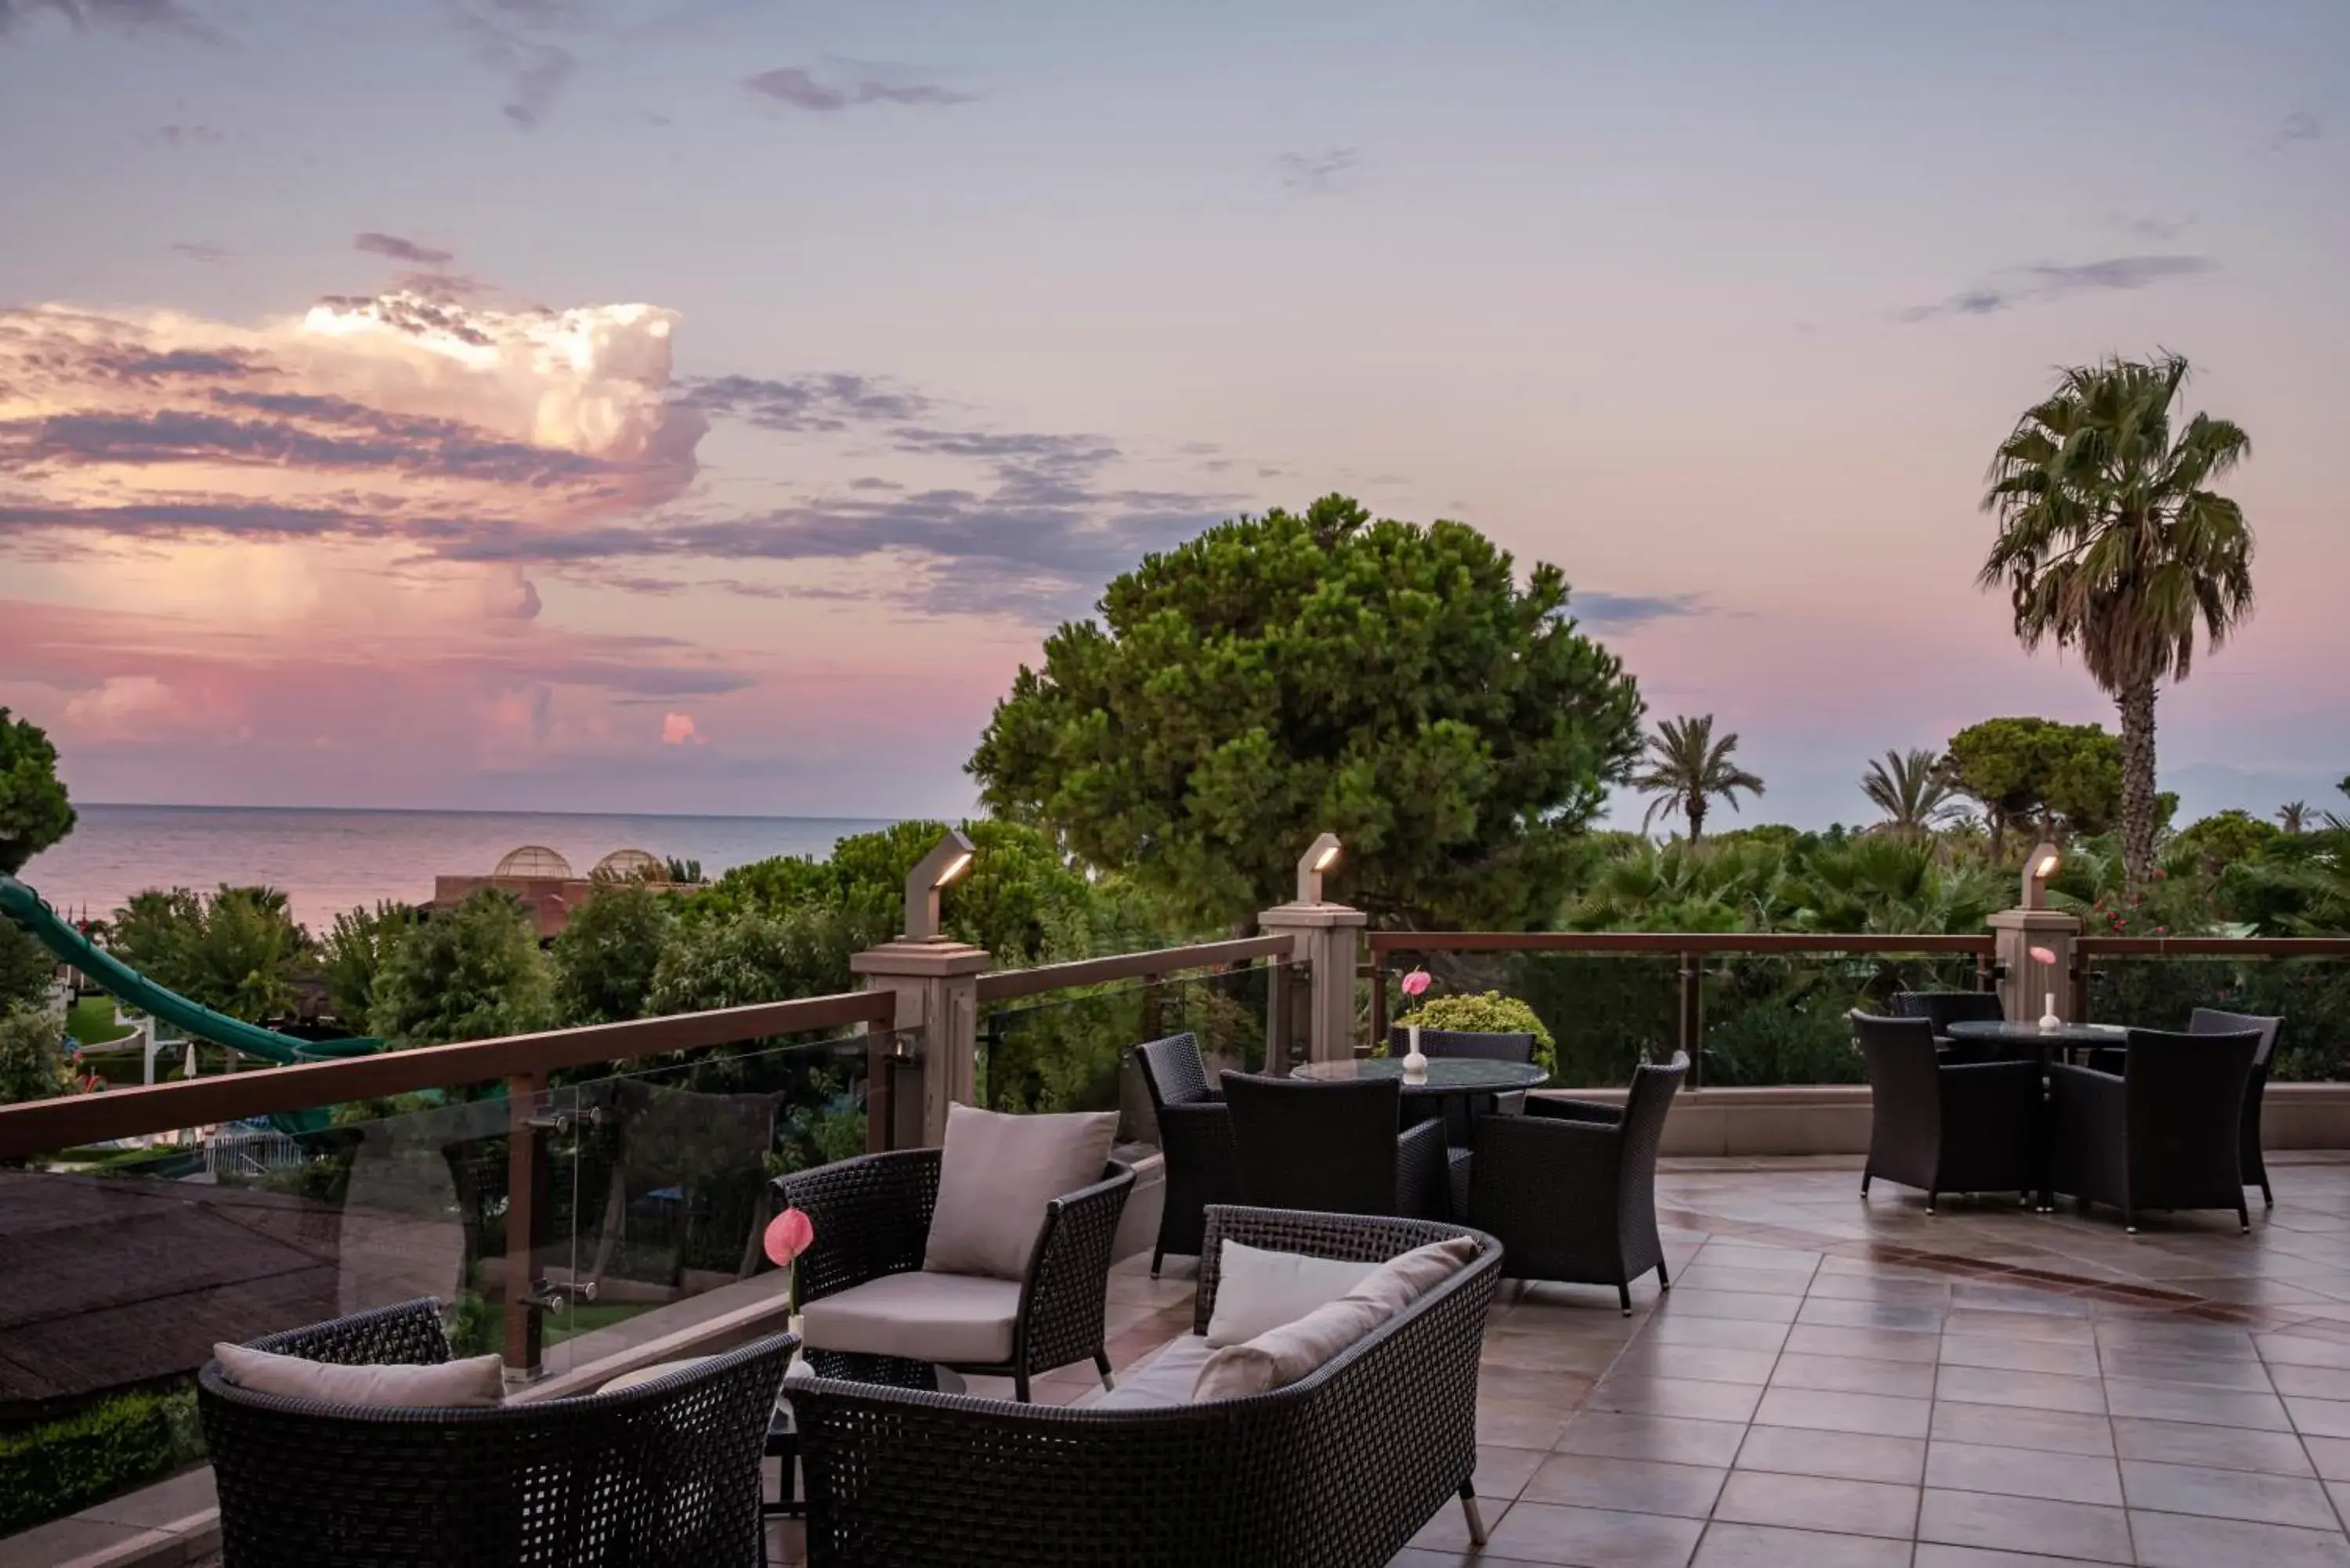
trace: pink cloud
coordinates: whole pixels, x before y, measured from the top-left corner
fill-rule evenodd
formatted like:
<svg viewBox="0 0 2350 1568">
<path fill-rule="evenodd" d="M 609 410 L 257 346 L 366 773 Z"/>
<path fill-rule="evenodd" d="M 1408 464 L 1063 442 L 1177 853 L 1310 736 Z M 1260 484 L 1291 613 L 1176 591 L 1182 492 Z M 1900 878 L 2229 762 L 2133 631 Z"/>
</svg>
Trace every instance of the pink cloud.
<svg viewBox="0 0 2350 1568">
<path fill-rule="evenodd" d="M 669 746 L 699 745 L 706 743 L 706 738 L 698 732 L 695 720 L 691 714 L 671 711 L 663 715 L 661 732 L 661 742 Z"/>
</svg>

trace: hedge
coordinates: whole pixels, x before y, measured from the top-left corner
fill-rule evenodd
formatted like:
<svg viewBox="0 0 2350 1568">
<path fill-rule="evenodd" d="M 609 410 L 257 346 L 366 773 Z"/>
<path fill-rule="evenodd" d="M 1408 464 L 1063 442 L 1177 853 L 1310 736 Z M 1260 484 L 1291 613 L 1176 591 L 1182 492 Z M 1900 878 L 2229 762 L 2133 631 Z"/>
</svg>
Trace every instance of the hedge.
<svg viewBox="0 0 2350 1568">
<path fill-rule="evenodd" d="M 155 1480 L 203 1454 L 192 1386 L 165 1392 L 135 1392 L 111 1397 L 74 1416 L 0 1436 L 0 1537 L 78 1511 L 104 1499 Z"/>
</svg>

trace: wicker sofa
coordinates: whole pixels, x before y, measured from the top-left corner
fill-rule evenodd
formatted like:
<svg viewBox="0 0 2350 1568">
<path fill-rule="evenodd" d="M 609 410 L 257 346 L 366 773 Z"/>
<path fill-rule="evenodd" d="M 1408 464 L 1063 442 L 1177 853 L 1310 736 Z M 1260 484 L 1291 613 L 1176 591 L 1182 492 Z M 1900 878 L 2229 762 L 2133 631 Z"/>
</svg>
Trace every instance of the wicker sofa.
<svg viewBox="0 0 2350 1568">
<path fill-rule="evenodd" d="M 807 1490 L 810 1568 L 908 1568 L 936 1563 L 995 1568 L 1211 1564 L 1230 1568 L 1380 1568 L 1456 1498 L 1468 1509 L 1474 1532 L 1475 1407 L 1483 1327 L 1499 1277 L 1501 1246 L 1489 1236 L 1434 1221 L 1217 1206 L 1209 1209 L 1192 1332 L 1203 1334 L 1215 1308 L 1222 1241 L 1318 1257 L 1378 1262 L 1446 1237 L 1473 1235 L 1482 1246 L 1474 1262 L 1299 1383 L 1258 1397 L 1142 1408 L 1057 1408 L 818 1378 L 789 1384 Z"/>
<path fill-rule="evenodd" d="M 218 1489 L 226 1568 L 492 1568 L 543 1563 L 575 1568 L 755 1568 L 762 1563 L 760 1466 L 770 1410 L 796 1340 L 776 1334 L 624 1391 L 489 1407 L 361 1407 L 261 1392 L 227 1382 L 215 1360 L 199 1372 L 198 1403 Z M 255 1340 L 250 1348 L 343 1366 L 438 1365 L 450 1359 L 438 1302 L 424 1298 Z"/>
</svg>

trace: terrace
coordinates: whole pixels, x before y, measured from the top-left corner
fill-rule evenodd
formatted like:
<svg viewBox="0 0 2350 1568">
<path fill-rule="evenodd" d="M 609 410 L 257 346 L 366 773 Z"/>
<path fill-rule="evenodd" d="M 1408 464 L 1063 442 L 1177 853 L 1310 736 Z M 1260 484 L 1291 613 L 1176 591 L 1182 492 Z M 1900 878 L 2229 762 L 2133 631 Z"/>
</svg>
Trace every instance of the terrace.
<svg viewBox="0 0 2350 1568">
<path fill-rule="evenodd" d="M 1759 988 L 1802 971 L 1794 1042 L 1840 1037 L 1845 1009 L 1916 982 L 2000 990 L 2015 1017 L 2060 991 L 2068 1015 L 2167 1024 L 2199 1000 L 2334 992 L 2350 942 L 2096 940 L 2060 932 L 2054 966 L 2027 952 L 2021 929 L 1960 937 L 1373 933 L 1353 911 L 1315 899 L 1265 911 L 1256 937 L 1021 971 L 924 932 L 859 956 L 858 992 L 255 1073 L 0 1109 L 0 1404 L 20 1416 L 181 1389 L 216 1340 L 236 1341 L 424 1294 L 442 1302 L 456 1347 L 502 1355 L 515 1401 L 542 1401 L 782 1329 L 790 1304 L 755 1251 L 775 1173 L 941 1141 L 948 1102 L 983 1103 L 1036 1032 L 1079 1031 L 1128 1042 L 1193 1029 L 1214 1059 L 1274 1073 L 1367 1052 L 1389 1017 L 1391 976 L 1414 960 L 1534 999 L 1560 1038 L 1562 1079 L 1592 1098 L 1620 1088 L 1639 1054 L 1687 1051 L 1696 1068 L 1668 1118 L 1655 1205 L 1674 1289 L 1638 1285 L 1626 1318 L 1610 1286 L 1503 1283 L 1485 1324 L 1475 1393 L 1477 1472 L 1489 1542 L 1472 1552 L 1461 1510 L 1438 1511 L 1397 1563 L 2003 1564 L 2350 1561 L 2350 1084 L 2282 1081 L 2269 1089 L 2265 1137 L 2279 1201 L 2241 1236 L 2231 1213 L 2157 1216 L 2133 1237 L 2108 1214 L 2038 1213 L 2004 1199 L 1857 1191 L 1872 1109 L 1856 1058 L 1784 1045 L 1763 1082 L 1748 1050 Z M 1148 1271 L 1166 1176 L 1131 1067 L 1073 1100 L 1126 1111 L 1119 1156 L 1137 1168 L 1107 1285 L 1107 1354 L 1119 1371 L 1192 1324 L 1193 1262 Z M 210 1473 L 200 1467 L 0 1540 L 0 1564 L 203 1563 L 219 1548 Z M 1085 1361 L 1035 1379 L 1038 1405 L 1089 1401 L 1099 1381 Z M 2291 1019 L 2303 1044 L 2345 1023 L 2313 1008 Z M 797 1552 L 798 1523 L 771 1525 L 778 1555 Z M 1004 1398 L 1009 1382 L 972 1375 L 970 1393 Z M 287 1140 L 233 1130 L 270 1116 Z"/>
</svg>

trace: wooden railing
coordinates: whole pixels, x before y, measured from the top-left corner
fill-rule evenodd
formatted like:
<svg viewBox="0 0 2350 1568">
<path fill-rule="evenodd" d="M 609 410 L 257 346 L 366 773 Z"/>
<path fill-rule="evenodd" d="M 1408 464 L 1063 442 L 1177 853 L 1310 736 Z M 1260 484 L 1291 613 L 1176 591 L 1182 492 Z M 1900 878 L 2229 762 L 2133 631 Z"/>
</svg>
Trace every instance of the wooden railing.
<svg viewBox="0 0 2350 1568">
<path fill-rule="evenodd" d="M 977 978 L 978 1000 L 983 1002 L 1016 999 L 1053 991 L 1129 980 L 1156 981 L 1176 973 L 1288 955 L 1294 943 L 1287 936 L 1261 936 L 1012 970 L 986 971 Z"/>
</svg>

